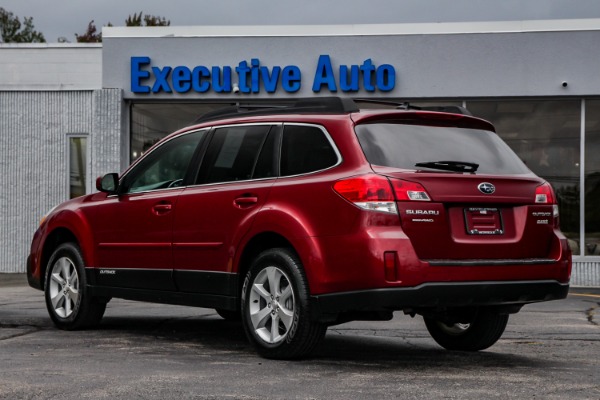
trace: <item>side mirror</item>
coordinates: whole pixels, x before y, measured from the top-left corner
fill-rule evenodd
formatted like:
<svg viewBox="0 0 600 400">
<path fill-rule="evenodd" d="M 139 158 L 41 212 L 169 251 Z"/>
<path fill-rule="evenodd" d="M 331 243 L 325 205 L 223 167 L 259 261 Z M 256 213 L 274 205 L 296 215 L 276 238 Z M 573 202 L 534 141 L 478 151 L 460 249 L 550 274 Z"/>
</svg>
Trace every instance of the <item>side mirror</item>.
<svg viewBox="0 0 600 400">
<path fill-rule="evenodd" d="M 115 194 L 117 191 L 119 180 L 119 175 L 116 173 L 110 173 L 100 177 L 98 177 L 96 181 L 96 189 L 103 192 L 110 194 Z"/>
</svg>

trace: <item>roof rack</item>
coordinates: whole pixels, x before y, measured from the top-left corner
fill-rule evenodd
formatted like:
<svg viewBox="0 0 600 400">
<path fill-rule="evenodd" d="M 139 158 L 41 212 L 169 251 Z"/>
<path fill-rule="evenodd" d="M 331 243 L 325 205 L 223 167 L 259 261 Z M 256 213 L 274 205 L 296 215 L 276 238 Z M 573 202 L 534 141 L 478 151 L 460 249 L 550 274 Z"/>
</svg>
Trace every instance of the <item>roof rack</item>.
<svg viewBox="0 0 600 400">
<path fill-rule="evenodd" d="M 353 99 L 355 103 L 365 103 L 386 105 L 395 107 L 396 109 L 409 110 L 416 110 L 427 111 L 442 112 L 466 115 L 471 116 L 473 115 L 467 108 L 460 106 L 449 105 L 445 106 L 427 106 L 423 107 L 412 105 L 408 102 L 396 102 L 388 100 L 362 98 Z"/>
<path fill-rule="evenodd" d="M 199 123 L 229 117 L 238 117 L 298 113 L 332 113 L 336 114 L 358 112 L 359 109 L 351 98 L 329 97 L 315 97 L 313 98 L 298 98 L 294 103 L 286 104 L 246 104 L 238 103 L 237 105 L 209 112 L 198 118 L 194 123 Z"/>
<path fill-rule="evenodd" d="M 235 117 L 247 117 L 265 115 L 303 113 L 321 113 L 344 114 L 361 111 L 356 103 L 365 103 L 386 105 L 403 110 L 415 110 L 443 112 L 467 115 L 472 115 L 466 108 L 458 106 L 434 106 L 420 107 L 412 105 L 407 102 L 397 102 L 380 99 L 369 99 L 359 98 L 355 99 L 329 96 L 331 97 L 324 97 L 300 98 L 293 102 L 276 104 L 238 103 L 236 105 L 212 111 L 204 114 L 194 121 L 200 123 L 224 118 Z"/>
</svg>

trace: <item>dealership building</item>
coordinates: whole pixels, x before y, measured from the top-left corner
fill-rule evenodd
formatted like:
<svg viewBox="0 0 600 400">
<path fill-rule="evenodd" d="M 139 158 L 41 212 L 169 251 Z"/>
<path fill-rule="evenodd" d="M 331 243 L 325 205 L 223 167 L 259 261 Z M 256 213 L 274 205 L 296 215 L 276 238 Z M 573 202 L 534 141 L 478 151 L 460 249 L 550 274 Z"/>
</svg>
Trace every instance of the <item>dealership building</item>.
<svg viewBox="0 0 600 400">
<path fill-rule="evenodd" d="M 94 191 L 95 178 L 106 173 L 122 171 L 160 138 L 189 124 L 204 113 L 233 104 L 280 104 L 302 97 L 329 96 L 391 100 L 419 105 L 463 105 L 476 116 L 493 121 L 498 133 L 534 172 L 553 184 L 559 202 L 561 226 L 573 250 L 573 285 L 600 286 L 600 19 L 383 25 L 187 27 L 103 28 L 103 44 L 0 44 L 0 273 L 23 273 L 32 236 L 43 214 L 62 201 Z"/>
</svg>

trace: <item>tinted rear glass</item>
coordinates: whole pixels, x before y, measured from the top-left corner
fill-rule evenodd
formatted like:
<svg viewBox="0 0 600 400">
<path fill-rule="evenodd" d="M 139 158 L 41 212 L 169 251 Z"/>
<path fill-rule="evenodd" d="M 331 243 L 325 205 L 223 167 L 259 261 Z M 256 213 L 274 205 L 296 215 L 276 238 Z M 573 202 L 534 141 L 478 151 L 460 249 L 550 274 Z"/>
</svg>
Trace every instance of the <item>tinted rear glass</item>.
<svg viewBox="0 0 600 400">
<path fill-rule="evenodd" d="M 443 161 L 453 161 L 473 163 L 479 164 L 477 174 L 522 174 L 531 172 L 510 148 L 493 132 L 481 130 L 450 127 L 439 127 L 401 124 L 397 123 L 374 123 L 355 126 L 355 130 L 367 159 L 371 164 L 406 169 L 425 169 L 416 167 L 416 163 Z"/>
<path fill-rule="evenodd" d="M 331 144 L 321 129 L 313 126 L 295 125 L 285 125 L 283 135 L 281 155 L 281 176 L 286 176 L 297 175 L 322 170 L 334 166 L 338 161 L 337 155 Z"/>
</svg>

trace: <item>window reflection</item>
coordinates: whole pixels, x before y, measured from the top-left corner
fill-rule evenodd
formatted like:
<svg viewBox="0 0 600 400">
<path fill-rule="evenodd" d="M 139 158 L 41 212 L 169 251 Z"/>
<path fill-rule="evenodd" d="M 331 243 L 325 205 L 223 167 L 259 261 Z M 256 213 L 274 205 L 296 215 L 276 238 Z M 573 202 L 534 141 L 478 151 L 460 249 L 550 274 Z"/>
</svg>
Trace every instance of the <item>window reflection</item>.
<svg viewBox="0 0 600 400">
<path fill-rule="evenodd" d="M 554 101 L 544 100 L 512 101 L 469 101 L 466 106 L 474 115 L 491 121 L 495 126 L 499 135 L 521 158 L 533 172 L 547 180 L 553 187 L 557 196 L 560 212 L 561 229 L 568 238 L 574 254 L 581 255 L 580 242 L 579 182 L 580 164 L 580 140 L 581 102 L 577 100 Z"/>
<path fill-rule="evenodd" d="M 600 256 L 600 151 L 600 100 L 586 100 L 585 137 L 585 244 L 583 248 L 585 255 L 589 255 Z"/>
<path fill-rule="evenodd" d="M 126 176 L 122 182 L 123 191 L 130 193 L 141 192 L 178 187 L 182 185 L 186 173 L 193 155 L 202 137 L 206 134 L 205 130 L 177 137 L 167 142 L 155 150 L 134 167 L 133 171 Z"/>
</svg>

